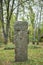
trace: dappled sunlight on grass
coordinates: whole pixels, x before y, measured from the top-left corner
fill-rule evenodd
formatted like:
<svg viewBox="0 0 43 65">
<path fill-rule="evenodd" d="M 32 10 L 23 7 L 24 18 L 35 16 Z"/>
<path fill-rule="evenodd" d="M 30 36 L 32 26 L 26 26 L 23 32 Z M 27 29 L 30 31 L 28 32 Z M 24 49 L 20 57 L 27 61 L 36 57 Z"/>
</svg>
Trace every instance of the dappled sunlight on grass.
<svg viewBox="0 0 43 65">
<path fill-rule="evenodd" d="M 43 65 L 43 47 L 39 45 L 35 45 L 29 44 L 28 47 L 28 60 L 25 62 L 17 62 L 13 61 L 15 60 L 15 49 L 9 50 L 4 50 L 5 47 L 7 48 L 8 47 L 12 48 L 13 46 L 14 48 L 14 44 L 10 44 L 12 45 L 9 44 L 4 47 L 2 48 L 0 48 L 0 65 Z"/>
</svg>

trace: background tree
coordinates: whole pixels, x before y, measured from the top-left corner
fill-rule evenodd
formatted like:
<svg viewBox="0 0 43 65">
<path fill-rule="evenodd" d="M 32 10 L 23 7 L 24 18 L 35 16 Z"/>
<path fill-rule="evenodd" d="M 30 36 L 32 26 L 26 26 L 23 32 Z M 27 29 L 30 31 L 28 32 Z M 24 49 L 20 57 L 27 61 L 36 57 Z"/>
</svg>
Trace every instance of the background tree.
<svg viewBox="0 0 43 65">
<path fill-rule="evenodd" d="M 14 2 L 14 0 L 12 0 L 12 3 L 11 0 L 3 0 L 5 1 L 1 0 L 1 20 L 3 32 L 5 42 L 4 40 L 5 45 L 6 44 L 8 40 L 8 35 L 10 24 L 10 22 L 13 10 Z M 10 7 L 10 1 L 12 5 L 11 6 L 11 10 Z M 5 17 L 6 16 L 4 19 L 4 13 L 6 13 Z M 6 24 L 7 25 L 4 24 L 5 22 Z M 5 6 L 5 11 L 4 9 Z M 4 6 L 3 7 L 3 5 L 4 5 Z"/>
<path fill-rule="evenodd" d="M 9 32 L 13 34 L 14 32 L 12 33 L 12 28 L 13 28 L 13 25 L 10 24 L 14 24 L 15 21 L 22 20 L 22 21 L 27 21 L 30 27 L 31 27 L 31 24 L 32 24 L 32 27 L 33 29 L 32 30 L 31 33 L 34 33 L 31 35 L 32 38 L 34 36 L 33 40 L 35 41 L 35 36 L 37 35 L 35 33 L 36 32 L 36 29 L 35 28 L 37 28 L 38 29 L 38 27 L 37 26 L 39 25 L 38 20 L 39 19 L 39 13 L 36 13 L 34 12 L 34 7 L 35 7 L 35 10 L 37 6 L 37 9 L 36 12 L 37 12 L 38 9 L 40 9 L 40 6 L 39 6 L 39 0 L 37 1 L 37 4 L 35 0 L 0 0 L 1 1 L 0 4 L 1 5 L 0 8 L 1 8 L 1 24 L 2 24 L 3 35 L 4 35 L 4 42 L 6 44 L 8 40 L 9 37 L 12 37 L 12 35 L 11 34 L 9 34 Z M 38 17 L 36 16 L 36 14 L 38 15 Z M 13 17 L 14 17 L 14 20 L 13 20 Z M 12 26 L 12 28 L 11 27 Z M 38 36 L 40 36 L 38 35 Z M 41 5 L 42 6 L 42 5 Z M 12 20 L 13 20 L 13 21 Z M 40 22 L 41 23 L 41 22 Z M 37 24 L 36 24 L 37 23 Z M 29 27 L 28 27 L 29 28 Z M 30 29 L 29 29 L 30 30 Z M 11 35 L 11 36 L 10 36 Z M 38 37 L 37 38 L 38 38 Z"/>
</svg>

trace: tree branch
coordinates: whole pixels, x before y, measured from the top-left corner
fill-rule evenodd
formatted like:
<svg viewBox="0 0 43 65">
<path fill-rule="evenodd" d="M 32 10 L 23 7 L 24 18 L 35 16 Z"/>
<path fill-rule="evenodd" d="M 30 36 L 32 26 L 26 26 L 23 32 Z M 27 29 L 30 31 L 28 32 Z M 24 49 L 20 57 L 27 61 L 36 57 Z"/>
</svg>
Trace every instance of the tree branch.
<svg viewBox="0 0 43 65">
<path fill-rule="evenodd" d="M 18 4 L 13 10 L 14 11 L 17 7 L 26 2 L 30 0 L 25 0 L 27 1 L 24 1 Z"/>
<path fill-rule="evenodd" d="M 13 0 L 12 3 L 12 5 L 10 13 L 9 20 L 10 20 L 13 12 L 13 8 L 14 2 L 16 0 Z"/>
</svg>

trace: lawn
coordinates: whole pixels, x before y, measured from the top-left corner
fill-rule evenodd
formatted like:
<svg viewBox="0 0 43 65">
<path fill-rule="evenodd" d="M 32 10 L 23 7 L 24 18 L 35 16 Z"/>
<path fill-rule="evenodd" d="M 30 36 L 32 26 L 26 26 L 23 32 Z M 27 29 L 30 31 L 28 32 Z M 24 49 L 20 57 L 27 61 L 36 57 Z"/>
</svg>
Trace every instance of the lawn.
<svg viewBox="0 0 43 65">
<path fill-rule="evenodd" d="M 9 44 L 5 46 L 1 46 L 0 49 L 0 65 L 43 65 L 43 42 L 42 44 L 40 43 L 39 45 L 35 45 L 29 44 L 28 47 L 28 60 L 25 62 L 15 62 L 15 49 L 10 49 L 12 50 L 8 49 L 10 50 L 6 49 L 6 50 L 3 48 L 13 48 L 14 46 L 14 44 Z"/>
</svg>

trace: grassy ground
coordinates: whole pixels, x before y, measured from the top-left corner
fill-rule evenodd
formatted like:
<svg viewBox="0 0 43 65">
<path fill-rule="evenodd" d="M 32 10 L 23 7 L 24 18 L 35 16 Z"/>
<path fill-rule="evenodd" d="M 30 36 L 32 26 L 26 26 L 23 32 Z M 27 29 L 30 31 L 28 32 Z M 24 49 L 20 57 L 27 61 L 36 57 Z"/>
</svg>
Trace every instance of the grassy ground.
<svg viewBox="0 0 43 65">
<path fill-rule="evenodd" d="M 28 60 L 25 62 L 17 62 L 13 61 L 15 60 L 15 50 L 14 49 L 10 50 L 4 50 L 4 47 L 8 48 L 6 47 L 8 47 L 12 48 L 10 47 L 14 47 L 14 45 L 13 44 L 9 44 L 6 46 L 0 47 L 0 65 L 43 65 L 43 43 L 41 44 L 40 42 L 40 45 L 35 45 L 29 44 L 28 47 Z"/>
</svg>

